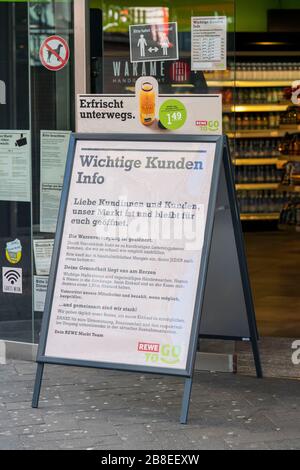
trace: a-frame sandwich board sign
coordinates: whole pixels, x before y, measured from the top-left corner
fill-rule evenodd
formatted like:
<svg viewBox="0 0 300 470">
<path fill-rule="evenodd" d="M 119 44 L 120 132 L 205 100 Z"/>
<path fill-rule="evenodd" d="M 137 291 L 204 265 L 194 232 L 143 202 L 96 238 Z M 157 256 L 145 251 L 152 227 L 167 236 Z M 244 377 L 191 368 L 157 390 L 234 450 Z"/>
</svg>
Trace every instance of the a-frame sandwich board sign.
<svg viewBox="0 0 300 470">
<path fill-rule="evenodd" d="M 231 206 L 227 212 L 235 227 L 233 243 L 237 243 L 237 233 L 240 245 L 236 249 L 240 269 L 234 278 L 241 276 L 242 256 L 242 235 L 237 221 L 238 215 L 230 166 L 227 140 L 221 136 L 174 136 L 73 134 L 70 141 L 39 346 L 37 358 L 38 364 L 32 404 L 34 408 L 38 406 L 44 367 L 46 363 L 160 374 L 182 377 L 185 381 L 180 423 L 187 422 L 194 367 L 201 325 L 201 312 L 207 312 L 203 318 L 207 320 L 210 309 L 205 291 L 210 285 L 208 270 L 214 263 L 210 262 L 213 234 L 220 226 L 215 223 L 216 216 L 222 209 L 220 197 L 225 197 L 224 203 Z M 247 272 L 244 273 L 242 284 L 248 331 L 259 364 L 256 327 L 250 288 L 247 284 Z M 228 198 L 220 191 L 223 175 Z"/>
<path fill-rule="evenodd" d="M 201 318 L 200 337 L 207 338 L 251 341 L 257 376 L 262 378 L 262 371 L 257 343 L 258 339 L 258 333 L 247 265 L 240 216 L 236 199 L 231 159 L 229 151 L 228 143 L 225 139 L 214 218 L 214 223 L 203 306 Z"/>
</svg>

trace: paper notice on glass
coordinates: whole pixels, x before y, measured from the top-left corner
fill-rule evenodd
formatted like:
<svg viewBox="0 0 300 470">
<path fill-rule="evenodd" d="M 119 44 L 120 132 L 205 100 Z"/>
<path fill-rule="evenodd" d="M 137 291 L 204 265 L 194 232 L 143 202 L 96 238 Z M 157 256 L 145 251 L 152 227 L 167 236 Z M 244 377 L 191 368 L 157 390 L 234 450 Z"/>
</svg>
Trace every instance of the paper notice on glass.
<svg viewBox="0 0 300 470">
<path fill-rule="evenodd" d="M 41 171 L 40 194 L 40 231 L 54 233 L 56 228 L 59 206 L 61 193 L 63 182 L 65 167 L 70 135 L 71 131 L 49 131 L 41 130 Z"/>
<path fill-rule="evenodd" d="M 11 131 L 9 130 L 0 131 L 0 200 L 3 201 L 30 202 L 31 198 L 31 163 L 30 140 L 30 132 L 25 130 Z"/>
<path fill-rule="evenodd" d="M 46 296 L 48 283 L 48 276 L 34 276 L 34 311 L 39 312 L 43 312 L 44 310 Z"/>
<path fill-rule="evenodd" d="M 36 271 L 37 275 L 48 275 L 49 273 L 54 242 L 54 240 L 49 239 L 47 240 L 33 240 L 33 246 L 35 263 Z"/>
<path fill-rule="evenodd" d="M 227 16 L 204 16 L 202 17 L 191 17 L 191 24 L 192 35 L 191 48 L 191 70 L 226 70 L 227 48 Z"/>
</svg>

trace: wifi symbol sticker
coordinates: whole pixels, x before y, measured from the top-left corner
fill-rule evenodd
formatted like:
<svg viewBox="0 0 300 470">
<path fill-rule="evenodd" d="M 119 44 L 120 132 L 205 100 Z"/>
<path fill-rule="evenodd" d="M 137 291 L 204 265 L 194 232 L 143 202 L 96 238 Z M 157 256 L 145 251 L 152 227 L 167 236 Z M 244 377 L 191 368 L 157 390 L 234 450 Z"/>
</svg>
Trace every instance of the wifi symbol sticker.
<svg viewBox="0 0 300 470">
<path fill-rule="evenodd" d="M 22 269 L 20 268 L 14 268 L 2 267 L 2 282 L 3 292 L 6 293 L 18 294 L 22 294 Z"/>
</svg>

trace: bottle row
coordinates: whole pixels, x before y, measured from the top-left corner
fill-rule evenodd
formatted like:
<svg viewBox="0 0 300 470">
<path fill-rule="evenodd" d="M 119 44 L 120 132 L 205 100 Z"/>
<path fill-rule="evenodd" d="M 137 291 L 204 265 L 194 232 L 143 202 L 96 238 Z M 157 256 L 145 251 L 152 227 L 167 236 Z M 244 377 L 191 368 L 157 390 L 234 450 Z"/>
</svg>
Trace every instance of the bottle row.
<svg viewBox="0 0 300 470">
<path fill-rule="evenodd" d="M 275 165 L 254 165 L 256 166 L 248 165 L 250 166 L 244 165 L 246 166 L 235 166 L 235 181 L 237 184 L 258 183 L 281 183 L 283 174 L 282 170 L 278 170 Z"/>
<path fill-rule="evenodd" d="M 240 213 L 247 213 L 251 214 L 256 213 L 273 213 L 280 212 L 283 206 L 287 200 L 286 193 L 274 191 L 238 191 L 238 201 Z"/>
<path fill-rule="evenodd" d="M 231 154 L 234 159 L 260 158 L 278 158 L 281 154 L 279 150 L 280 143 L 280 139 L 271 139 L 267 140 L 263 139 L 237 139 L 235 142 L 231 141 Z"/>
<path fill-rule="evenodd" d="M 271 61 L 241 62 L 229 62 L 227 71 L 222 72 L 218 71 L 210 72 L 206 72 L 205 76 L 209 80 L 249 80 L 253 81 L 258 80 L 262 81 L 263 80 L 269 81 L 278 80 L 291 81 L 296 80 L 300 80 L 300 61 L 281 61 Z"/>
<path fill-rule="evenodd" d="M 281 113 L 280 120 L 280 124 L 283 125 L 287 125 L 291 126 L 295 125 L 296 126 L 300 124 L 300 110 L 299 106 L 290 106 L 285 112 Z"/>
<path fill-rule="evenodd" d="M 295 156 L 299 156 L 300 158 L 300 134 L 289 134 L 287 133 L 283 139 L 280 142 L 278 147 L 281 154 Z"/>
<path fill-rule="evenodd" d="M 264 61 L 266 62 L 237 62 L 235 67 L 237 80 L 296 80 L 300 78 L 300 62 L 290 62 L 276 61 L 270 62 Z"/>
<path fill-rule="evenodd" d="M 283 225 L 291 226 L 295 226 L 296 230 L 300 232 L 300 199 L 295 198 L 295 200 L 291 200 L 285 203 L 282 209 L 281 208 L 279 223 Z"/>
<path fill-rule="evenodd" d="M 237 131 L 244 130 L 254 130 L 277 129 L 280 127 L 281 120 L 280 113 L 239 113 L 233 114 L 223 114 L 223 131 L 226 133 L 234 130 L 235 128 Z"/>
<path fill-rule="evenodd" d="M 223 104 L 233 104 L 234 102 L 237 104 L 275 104 L 282 103 L 287 101 L 285 94 L 285 90 L 282 88 L 273 87 L 267 88 L 254 87 L 252 88 L 237 88 L 235 92 L 231 89 L 225 89 L 222 93 Z"/>
</svg>

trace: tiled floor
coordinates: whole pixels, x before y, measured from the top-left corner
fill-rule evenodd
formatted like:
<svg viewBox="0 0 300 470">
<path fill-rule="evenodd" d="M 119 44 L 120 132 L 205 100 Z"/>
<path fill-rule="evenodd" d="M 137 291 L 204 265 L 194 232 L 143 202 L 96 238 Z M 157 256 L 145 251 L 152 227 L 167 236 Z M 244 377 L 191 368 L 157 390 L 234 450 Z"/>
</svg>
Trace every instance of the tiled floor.
<svg viewBox="0 0 300 470">
<path fill-rule="evenodd" d="M 257 321 L 260 335 L 265 336 L 295 338 L 300 338 L 300 234 L 287 232 L 245 233 L 247 257 L 255 305 Z"/>
<path fill-rule="evenodd" d="M 264 377 L 289 378 L 300 379 L 300 364 L 298 364 L 300 355 L 297 351 L 300 347 L 300 343 L 298 343 L 296 351 L 295 338 L 262 337 L 259 343 L 259 346 L 263 370 Z M 250 375 L 255 376 L 256 374 L 253 359 L 251 345 L 248 343 L 237 342 L 235 347 L 237 355 L 237 370 L 238 374 Z M 293 355 L 295 355 L 295 359 L 293 362 Z"/>
<path fill-rule="evenodd" d="M 230 374 L 196 373 L 193 386 L 189 425 L 179 425 L 179 417 L 183 388 L 183 380 L 177 378 L 58 366 L 46 366 L 39 410 L 31 408 L 32 391 L 36 367 L 34 363 L 11 361 L 6 365 L 0 366 L 0 449 L 82 449 L 113 450 L 159 449 L 163 450 L 204 449 L 300 449 L 300 381 L 273 379 L 260 380 L 255 378 Z"/>
</svg>

